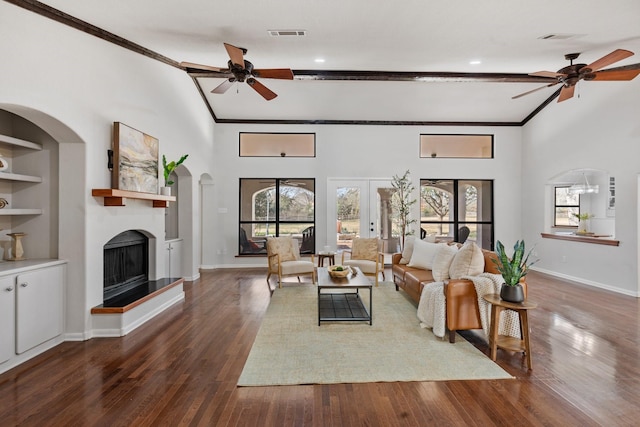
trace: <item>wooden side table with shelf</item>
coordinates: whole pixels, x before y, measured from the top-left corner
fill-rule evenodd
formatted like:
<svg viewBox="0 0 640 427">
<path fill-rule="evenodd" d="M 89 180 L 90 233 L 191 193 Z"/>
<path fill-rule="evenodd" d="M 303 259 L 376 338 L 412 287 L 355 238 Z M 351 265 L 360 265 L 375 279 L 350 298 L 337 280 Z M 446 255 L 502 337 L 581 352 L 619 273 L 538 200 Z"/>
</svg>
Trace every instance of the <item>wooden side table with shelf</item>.
<svg viewBox="0 0 640 427">
<path fill-rule="evenodd" d="M 502 300 L 499 294 L 487 294 L 482 297 L 485 301 L 491 304 L 491 321 L 489 337 L 489 343 L 491 351 L 491 360 L 496 361 L 497 348 L 518 352 L 524 352 L 526 356 L 527 366 L 530 371 L 532 368 L 532 364 L 530 340 L 530 332 L 528 322 L 528 311 L 537 307 L 537 304 L 526 300 L 521 303 L 514 303 Z M 505 310 L 512 310 L 518 313 L 520 321 L 521 339 L 508 336 L 498 335 L 500 314 Z"/>
</svg>

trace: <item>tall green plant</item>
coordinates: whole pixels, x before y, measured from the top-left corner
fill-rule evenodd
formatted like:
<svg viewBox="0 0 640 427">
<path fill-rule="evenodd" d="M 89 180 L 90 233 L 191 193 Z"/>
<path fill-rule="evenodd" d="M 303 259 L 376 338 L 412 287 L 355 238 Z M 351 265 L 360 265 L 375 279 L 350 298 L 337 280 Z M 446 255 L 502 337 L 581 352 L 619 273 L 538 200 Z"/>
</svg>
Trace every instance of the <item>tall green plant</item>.
<svg viewBox="0 0 640 427">
<path fill-rule="evenodd" d="M 397 214 L 397 219 L 401 234 L 401 247 L 404 248 L 405 241 L 405 237 L 414 234 L 414 231 L 410 228 L 411 224 L 416 223 L 416 219 L 410 218 L 412 205 L 416 203 L 416 199 L 412 198 L 412 193 L 415 188 L 412 183 L 410 177 L 410 172 L 408 169 L 403 176 L 394 175 L 392 179 L 392 186 L 396 191 L 393 198 L 394 209 Z"/>
<path fill-rule="evenodd" d="M 508 257 L 505 251 L 504 245 L 499 241 L 497 242 L 496 251 L 498 258 L 493 260 L 504 279 L 506 284 L 510 286 L 514 286 L 518 284 L 521 278 L 527 275 L 530 266 L 534 264 L 537 260 L 529 263 L 529 258 L 533 249 L 532 249 L 525 255 L 525 242 L 518 240 L 514 246 L 514 252 L 512 257 Z"/>
<path fill-rule="evenodd" d="M 165 186 L 171 186 L 174 182 L 169 179 L 170 174 L 181 164 L 185 161 L 189 154 L 184 155 L 177 161 L 172 161 L 169 163 L 167 163 L 164 153 L 162 157 L 162 161 L 164 172 L 164 176 Z"/>
</svg>

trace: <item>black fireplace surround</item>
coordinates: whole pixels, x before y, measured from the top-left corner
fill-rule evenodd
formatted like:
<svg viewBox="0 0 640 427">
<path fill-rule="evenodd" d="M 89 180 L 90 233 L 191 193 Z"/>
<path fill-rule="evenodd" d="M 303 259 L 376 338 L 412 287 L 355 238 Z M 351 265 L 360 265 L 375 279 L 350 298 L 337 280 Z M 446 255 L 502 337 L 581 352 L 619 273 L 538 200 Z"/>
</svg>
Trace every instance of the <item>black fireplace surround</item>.
<svg viewBox="0 0 640 427">
<path fill-rule="evenodd" d="M 104 245 L 104 302 L 147 283 L 148 281 L 148 266 L 149 262 L 148 249 L 148 238 L 143 234 L 134 230 L 128 230 L 117 235 Z"/>
</svg>

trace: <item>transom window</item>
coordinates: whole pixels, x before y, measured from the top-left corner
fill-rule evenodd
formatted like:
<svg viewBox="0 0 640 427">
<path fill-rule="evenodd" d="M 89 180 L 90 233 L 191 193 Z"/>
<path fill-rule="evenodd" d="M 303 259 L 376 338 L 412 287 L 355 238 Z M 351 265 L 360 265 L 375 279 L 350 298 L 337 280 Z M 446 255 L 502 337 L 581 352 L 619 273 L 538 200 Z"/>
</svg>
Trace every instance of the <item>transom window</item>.
<svg viewBox="0 0 640 427">
<path fill-rule="evenodd" d="M 436 241 L 461 241 L 464 233 L 462 230 L 464 226 L 469 229 L 468 239 L 476 242 L 481 248 L 493 250 L 493 180 L 439 180 L 421 179 L 420 186 L 421 237 L 428 235 L 435 236 Z"/>
<path fill-rule="evenodd" d="M 266 238 L 270 236 L 293 236 L 298 242 L 300 246 L 300 253 L 315 253 L 315 178 L 240 178 L 240 198 L 239 245 L 238 254 L 243 255 L 266 254 Z"/>
<path fill-rule="evenodd" d="M 487 134 L 483 135 L 465 134 L 458 135 L 452 134 L 420 134 L 420 157 L 425 158 L 493 158 L 493 135 Z"/>
<path fill-rule="evenodd" d="M 239 151 L 240 157 L 315 157 L 315 133 L 251 133 L 243 132 L 239 134 Z"/>
</svg>

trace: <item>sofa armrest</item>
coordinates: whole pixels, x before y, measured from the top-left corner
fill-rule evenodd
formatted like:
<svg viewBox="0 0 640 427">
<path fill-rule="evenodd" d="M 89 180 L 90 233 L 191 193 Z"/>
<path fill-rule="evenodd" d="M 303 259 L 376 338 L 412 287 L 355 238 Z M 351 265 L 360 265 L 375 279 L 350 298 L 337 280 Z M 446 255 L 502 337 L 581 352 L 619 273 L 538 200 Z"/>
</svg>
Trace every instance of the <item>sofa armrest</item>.
<svg viewBox="0 0 640 427">
<path fill-rule="evenodd" d="M 392 256 L 392 264 L 400 264 L 400 261 L 402 257 L 402 254 L 400 253 L 394 253 Z"/>
</svg>

